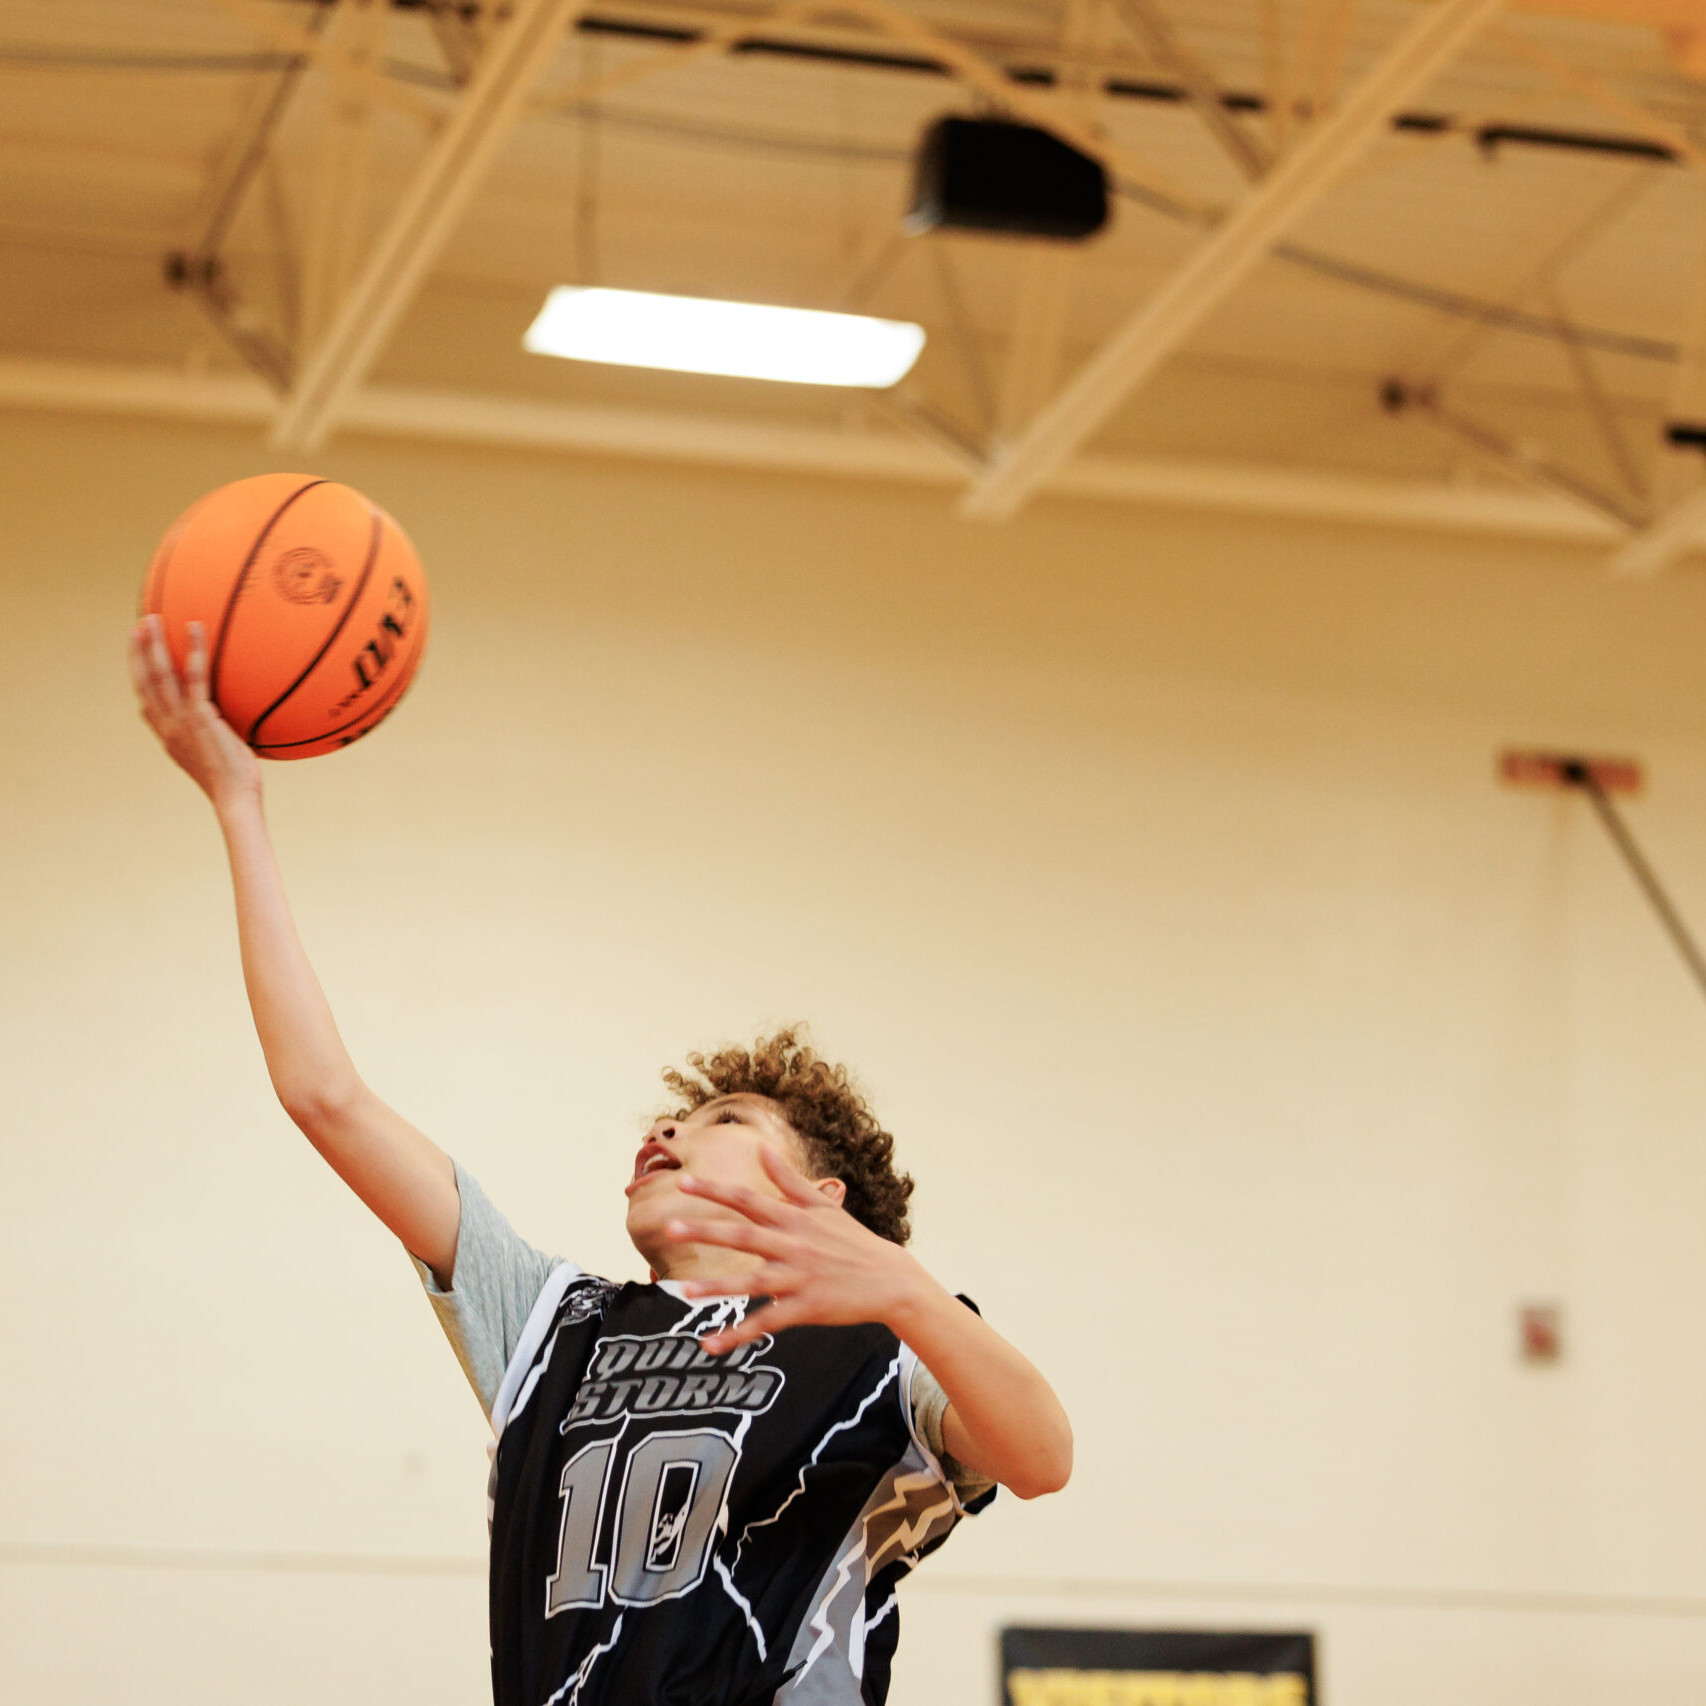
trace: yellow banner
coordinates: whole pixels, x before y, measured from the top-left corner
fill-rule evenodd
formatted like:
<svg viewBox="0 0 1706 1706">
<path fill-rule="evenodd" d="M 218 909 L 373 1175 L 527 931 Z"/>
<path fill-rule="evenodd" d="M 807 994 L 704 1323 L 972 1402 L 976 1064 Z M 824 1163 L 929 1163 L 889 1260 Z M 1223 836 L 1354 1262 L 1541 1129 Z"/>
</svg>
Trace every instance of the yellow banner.
<svg viewBox="0 0 1706 1706">
<path fill-rule="evenodd" d="M 1058 1669 L 1017 1669 L 1009 1672 L 1006 1680 L 1013 1706 L 1306 1706 L 1305 1677 L 1294 1673 L 1266 1674 L 1217 1672 L 1200 1673 Z"/>
</svg>

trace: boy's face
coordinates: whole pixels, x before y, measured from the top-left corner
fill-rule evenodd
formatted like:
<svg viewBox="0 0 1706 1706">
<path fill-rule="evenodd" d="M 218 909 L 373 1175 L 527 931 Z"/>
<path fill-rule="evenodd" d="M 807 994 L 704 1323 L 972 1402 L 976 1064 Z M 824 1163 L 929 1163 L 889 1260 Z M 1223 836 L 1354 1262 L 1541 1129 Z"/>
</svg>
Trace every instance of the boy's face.
<svg viewBox="0 0 1706 1706">
<path fill-rule="evenodd" d="M 739 1094 L 714 1099 L 681 1118 L 661 1118 L 654 1123 L 636 1156 L 632 1178 L 627 1186 L 627 1229 L 631 1240 L 658 1276 L 704 1277 L 714 1270 L 722 1275 L 759 1262 L 757 1257 L 716 1247 L 675 1244 L 664 1232 L 670 1220 L 739 1219 L 730 1210 L 680 1191 L 677 1182 L 684 1174 L 730 1186 L 742 1186 L 769 1199 L 782 1200 L 782 1193 L 763 1166 L 762 1149 L 767 1144 L 779 1150 L 795 1167 L 806 1168 L 802 1144 L 776 1104 L 759 1095 Z M 840 1181 L 821 1181 L 830 1200 L 841 1201 Z"/>
</svg>

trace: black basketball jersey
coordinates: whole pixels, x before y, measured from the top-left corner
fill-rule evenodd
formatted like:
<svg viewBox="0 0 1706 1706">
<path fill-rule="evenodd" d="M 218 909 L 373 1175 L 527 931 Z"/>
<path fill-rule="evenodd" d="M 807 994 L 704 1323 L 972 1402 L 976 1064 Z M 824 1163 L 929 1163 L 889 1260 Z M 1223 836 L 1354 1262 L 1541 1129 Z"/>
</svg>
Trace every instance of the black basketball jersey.
<svg viewBox="0 0 1706 1706">
<path fill-rule="evenodd" d="M 897 1584 L 923 1554 L 937 1547 L 968 1508 L 914 1430 L 908 1393 L 913 1354 L 884 1326 L 796 1327 L 713 1358 L 697 1339 L 745 1314 L 746 1299 L 685 1301 L 670 1284 L 614 1284 L 565 1265 L 554 1270 L 532 1312 L 497 1397 L 490 1597 L 495 1706 L 880 1706 L 898 1636 Z"/>
</svg>

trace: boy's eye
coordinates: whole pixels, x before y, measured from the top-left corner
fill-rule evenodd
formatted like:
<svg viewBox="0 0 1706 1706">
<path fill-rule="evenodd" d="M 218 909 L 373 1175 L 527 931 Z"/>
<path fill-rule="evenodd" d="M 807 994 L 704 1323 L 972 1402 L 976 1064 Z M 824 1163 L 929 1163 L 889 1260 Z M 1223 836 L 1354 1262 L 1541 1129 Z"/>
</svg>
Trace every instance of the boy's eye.
<svg viewBox="0 0 1706 1706">
<path fill-rule="evenodd" d="M 715 1123 L 733 1122 L 738 1123 L 739 1119 L 738 1113 L 732 1109 L 719 1110 Z"/>
</svg>

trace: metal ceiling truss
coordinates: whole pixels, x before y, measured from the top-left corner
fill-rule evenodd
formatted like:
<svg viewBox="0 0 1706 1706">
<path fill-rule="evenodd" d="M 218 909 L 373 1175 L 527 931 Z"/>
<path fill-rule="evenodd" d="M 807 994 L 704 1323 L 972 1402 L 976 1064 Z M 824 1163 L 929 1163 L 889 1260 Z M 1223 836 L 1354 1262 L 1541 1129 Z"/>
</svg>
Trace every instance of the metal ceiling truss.
<svg viewBox="0 0 1706 1706">
<path fill-rule="evenodd" d="M 463 0 L 419 0 L 419 9 L 425 12 L 453 82 L 460 88 L 470 79 L 485 44 L 487 21 L 482 7 L 465 4 Z"/>
<path fill-rule="evenodd" d="M 1485 115 L 1406 110 L 1393 114 L 1392 128 L 1414 138 L 1461 136 L 1488 150 L 1507 144 L 1678 159 L 1700 146 L 1688 133 L 1634 104 L 1512 31 L 1505 40 L 1512 56 L 1526 58 L 1635 132 L 1635 136 L 1514 123 Z M 1056 42 L 988 37 L 956 28 L 952 39 L 1000 69 L 1011 83 L 1026 89 L 1053 89 L 1087 76 L 1110 101 L 1173 104 L 1192 101 L 1191 83 L 1213 74 L 1192 54 L 1188 73 L 1171 68 L 1146 31 L 1127 18 L 1130 43 L 1111 42 L 1066 56 Z M 949 77 L 955 74 L 941 58 L 926 51 L 902 53 L 875 46 L 854 17 L 832 15 L 788 22 L 742 18 L 741 54 L 773 54 L 872 71 Z M 622 11 L 591 10 L 577 22 L 577 30 L 638 40 L 690 43 L 728 22 L 727 10 L 694 0 L 615 0 Z M 1219 97 L 1227 113 L 1265 120 L 1270 129 L 1282 115 L 1291 130 L 1330 105 L 1335 90 L 1315 81 L 1330 69 L 1335 77 L 1342 53 L 1329 52 L 1312 78 L 1315 93 L 1278 91 L 1270 74 L 1259 91 L 1222 88 Z M 1159 0 L 1149 0 L 1176 49 L 1182 45 Z"/>
<path fill-rule="evenodd" d="M 166 257 L 164 276 L 169 287 L 191 294 L 242 360 L 280 395 L 289 387 L 295 370 L 291 349 L 262 317 L 235 291 L 222 260 L 216 255 L 195 255 L 177 250 Z"/>
<path fill-rule="evenodd" d="M 1553 54 L 1521 32 L 1497 24 L 1488 31 L 1489 39 L 1505 52 L 1542 70 L 1557 87 L 1589 103 L 1667 150 L 1673 159 L 1698 169 L 1706 168 L 1706 152 L 1689 131 L 1616 94 L 1597 78 Z"/>
<path fill-rule="evenodd" d="M 957 80 L 982 96 L 998 110 L 1047 129 L 1081 151 L 1101 161 L 1113 176 L 1139 187 L 1164 204 L 1208 221 L 1217 210 L 1170 181 L 1151 164 L 1109 139 L 1098 127 L 1058 100 L 1053 89 L 1038 89 L 1014 79 L 1007 69 L 955 39 L 950 38 L 886 0 L 826 0 L 814 10 L 860 18 L 879 31 L 941 62 Z"/>
<path fill-rule="evenodd" d="M 1289 49 L 1278 55 L 1269 89 L 1269 118 L 1276 152 L 1283 152 L 1292 140 L 1294 128 L 1305 127 L 1330 106 L 1334 95 L 1355 10 L 1355 0 L 1305 0 Z"/>
<path fill-rule="evenodd" d="M 1616 522 L 1623 537 L 1606 561 L 1610 572 L 1623 578 L 1656 575 L 1686 551 L 1706 540 L 1706 474 L 1700 456 L 1706 447 L 1706 355 L 1706 276 L 1704 272 L 1692 308 L 1689 333 L 1673 384 L 1668 417 L 1652 474 L 1644 474 L 1584 346 L 1567 337 L 1563 341 L 1586 405 L 1597 426 L 1623 489 L 1613 493 L 1554 460 L 1536 443 L 1513 440 L 1491 425 L 1443 405 L 1435 387 L 1388 380 L 1382 389 L 1382 403 L 1393 413 L 1412 412 L 1476 453 L 1481 458 L 1521 481 L 1568 496 Z M 1546 293 L 1560 325 L 1568 327 L 1570 320 L 1552 285 L 1556 263 L 1531 282 Z"/>
<path fill-rule="evenodd" d="M 1682 347 L 1667 398 L 1665 445 L 1654 482 L 1655 500 L 1665 510 L 1685 496 L 1699 480 L 1706 477 L 1706 463 L 1701 454 L 1706 447 L 1706 337 L 1706 253 L 1702 255 L 1687 311 Z"/>
<path fill-rule="evenodd" d="M 520 0 L 499 20 L 455 0 L 420 0 L 457 89 L 446 107 L 386 76 L 381 49 L 387 0 L 322 0 L 300 29 L 253 0 L 216 0 L 292 56 L 277 88 L 230 150 L 235 162 L 202 242 L 171 257 L 168 276 L 195 293 L 255 371 L 285 395 L 274 420 L 273 443 L 307 450 L 322 441 L 372 366 L 514 126 L 533 109 L 574 107 L 665 70 L 823 19 L 856 22 L 918 55 L 911 68 L 944 70 L 998 110 L 1048 129 L 1102 162 L 1121 188 L 1209 231 L 1204 242 L 1046 404 L 1061 355 L 1078 252 L 1036 245 L 1027 257 L 1008 360 L 998 383 L 987 372 L 941 243 L 928 243 L 985 440 L 912 388 L 881 405 L 970 477 L 962 512 L 993 519 L 1009 515 L 1060 468 L 1240 283 L 1401 114 L 1404 104 L 1494 18 L 1502 0 L 1436 0 L 1340 105 L 1334 99 L 1355 0 L 1307 0 L 1295 40 L 1282 52 L 1276 0 L 1264 3 L 1270 45 L 1266 94 L 1259 100 L 1229 94 L 1180 41 L 1159 0 L 1072 0 L 1049 77 L 1028 78 L 885 0 L 803 0 L 673 37 L 656 53 L 543 92 L 537 86 L 562 34 L 584 15 L 586 0 Z M 1626 494 L 1609 492 L 1440 402 L 1437 381 L 1392 382 L 1387 403 L 1414 411 L 1519 478 L 1587 505 L 1626 539 L 1616 561 L 1626 573 L 1652 568 L 1706 532 L 1706 490 L 1690 490 L 1650 521 L 1651 502 L 1583 341 L 1555 297 L 1559 256 L 1549 256 L 1517 289 L 1514 305 L 1540 294 Z M 302 313 L 286 341 L 236 298 L 217 251 L 305 67 L 323 69 L 335 84 L 299 285 Z M 1251 189 L 1229 211 L 1201 201 L 1110 140 L 1095 120 L 1094 99 L 1113 90 L 1101 73 L 1114 51 L 1096 26 L 1112 12 L 1171 76 Z M 427 154 L 361 258 L 367 132 L 377 104 L 408 113 L 430 130 Z M 1638 132 L 1655 157 L 1701 167 L 1706 154 L 1687 132 L 1627 102 L 1512 32 L 1500 29 L 1499 42 Z M 881 280 L 905 251 L 889 236 L 861 271 Z M 1237 114 L 1265 108 L 1271 137 L 1258 138 Z M 1462 127 L 1430 118 L 1428 131 Z M 1461 340 L 1436 354 L 1462 355 Z"/>
<path fill-rule="evenodd" d="M 352 43 L 335 44 L 314 30 L 292 32 L 267 15 L 266 33 L 337 76 L 343 96 L 328 136 L 304 283 L 306 341 L 274 425 L 273 442 L 281 448 L 312 449 L 331 431 L 341 401 L 364 378 L 488 170 L 503 140 L 528 110 L 529 99 L 562 33 L 584 8 L 584 0 L 520 0 L 493 31 L 481 58 L 432 137 L 425 157 L 344 290 L 328 288 L 345 275 L 364 187 L 360 159 L 372 99 L 385 80 L 375 72 L 377 27 Z M 776 9 L 780 21 L 827 13 L 858 16 L 872 28 L 931 54 L 986 97 L 1116 161 L 1124 176 L 1189 209 L 1191 200 L 1128 152 L 1108 145 L 1059 100 L 1016 87 L 1004 70 L 882 0 L 802 0 Z M 770 20 L 748 18 L 719 25 L 691 42 L 602 73 L 546 97 L 556 106 L 583 102 L 697 57 L 725 52 Z M 340 0 L 340 8 L 383 11 L 380 0 Z M 256 369 L 277 384 L 280 364 L 268 360 Z M 254 0 L 218 0 L 246 16 Z"/>
<path fill-rule="evenodd" d="M 1706 410 L 1706 267 L 1702 267 L 1688 308 L 1685 348 L 1674 379 L 1669 402 L 1666 441 L 1653 487 L 1660 501 L 1656 512 L 1638 532 L 1611 554 L 1608 566 L 1618 576 L 1648 576 L 1661 572 L 1706 535 Z"/>
<path fill-rule="evenodd" d="M 1111 0 L 1115 10 L 1127 27 L 1176 78 L 1201 120 L 1243 176 L 1253 182 L 1261 178 L 1270 167 L 1274 151 L 1248 132 L 1209 68 L 1182 45 L 1158 0 Z"/>
<path fill-rule="evenodd" d="M 989 520 L 1008 517 L 1108 419 L 1238 286 L 1284 236 L 1351 168 L 1406 100 L 1448 63 L 1494 15 L 1504 0 L 1441 0 L 1426 10 L 1336 110 L 1315 121 L 1289 154 L 1244 198 L 1197 249 L 1103 345 L 1015 440 L 998 448 L 962 503 L 962 514 Z"/>
<path fill-rule="evenodd" d="M 1474 318 L 1443 317 L 1400 366 L 1412 388 L 1440 389 L 1449 375 L 1462 369 L 1480 346 L 1497 330 L 1506 329 L 1537 298 L 1554 292 L 1560 274 L 1592 243 L 1604 237 L 1654 183 L 1657 171 L 1651 165 L 1636 169 L 1585 204 L 1569 209 L 1558 230 L 1538 253 L 1526 245 L 1497 278 L 1487 281 L 1481 293 L 1493 313 Z M 1567 335 L 1553 316 L 1541 322 L 1558 339 Z M 1596 341 L 1577 326 L 1567 334 L 1585 346 Z M 1673 359 L 1677 352 L 1667 345 L 1665 359 Z"/>
<path fill-rule="evenodd" d="M 643 458 L 950 489 L 964 485 L 966 461 L 939 442 L 844 421 L 836 426 L 578 403 L 560 403 L 369 383 L 352 393 L 339 420 L 346 431 L 383 437 Z M 1353 474 L 1326 470 L 1173 457 L 1117 457 L 1091 453 L 1076 458 L 1050 478 L 1050 492 L 1093 501 L 1532 539 L 1601 547 L 1614 542 L 1620 529 L 1583 503 L 1508 486 Z M 98 364 L 0 357 L 0 406 L 263 426 L 276 412 L 276 399 L 260 378 L 247 374 L 187 372 L 181 367 Z"/>
<path fill-rule="evenodd" d="M 1439 404 L 1437 384 L 1388 386 L 1388 407 L 1396 397 L 1509 475 L 1590 506 L 1625 534 L 1645 527 L 1653 499 L 1594 364 L 1588 337 L 1559 301 L 1555 279 L 1567 259 L 1651 181 L 1650 171 L 1619 190 L 1585 227 L 1539 265 L 1514 294 L 1513 309 L 1538 292 L 1581 397 L 1605 445 L 1621 489 L 1610 492 L 1530 444 L 1511 440 L 1495 428 Z M 1022 263 L 1020 297 L 991 441 L 995 447 L 962 507 L 966 514 L 1001 517 L 1023 500 L 1002 499 L 1000 481 L 1004 456 L 1010 468 L 1017 451 L 1000 448 L 1039 414 L 1040 391 L 1058 358 L 1073 265 L 1069 252 L 1034 248 Z M 1308 0 L 1295 41 L 1267 101 L 1276 143 L 1331 112 L 1355 0 Z M 1251 138 L 1232 114 L 1241 104 L 1220 89 L 1211 72 L 1181 46 L 1157 0 L 1111 0 L 1128 27 L 1177 79 L 1208 129 L 1245 177 L 1257 184 L 1272 170 L 1272 156 Z M 1646 138 L 1645 160 L 1699 165 L 1704 154 L 1685 131 L 1617 97 L 1512 31 L 1499 30 L 1502 45 L 1543 68 L 1553 81 L 1599 106 Z M 1420 70 L 1401 44 L 1386 61 L 1396 79 L 1410 75 L 1413 83 L 1384 92 L 1384 111 L 1365 132 L 1365 137 L 1392 118 L 1397 106 L 1456 49 L 1447 46 L 1432 69 Z M 1495 327 L 1491 317 L 1454 340 L 1458 357 Z M 1529 137 L 1519 126 L 1484 131 L 1483 145 Z M 1061 42 L 1060 63 L 1069 65 L 1087 58 L 1081 42 Z M 1046 441 L 1046 421 L 1021 439 L 1017 452 Z M 1200 288 L 1205 270 L 1188 265 L 1180 273 Z M 1689 516 L 1678 535 L 1687 541 L 1697 529 Z M 1456 40 L 1461 46 L 1478 27 L 1469 21 Z M 1378 86 L 1379 70 L 1362 85 L 1365 93 Z M 1173 345 L 1146 357 L 1156 366 Z M 1137 317 L 1157 325 L 1152 306 Z M 1209 276 L 1208 291 L 1225 282 Z M 1498 8 L 1481 8 L 1483 20 Z M 1091 143 L 1085 151 L 1107 155 Z"/>
<path fill-rule="evenodd" d="M 445 116 L 442 103 L 386 76 L 375 64 L 360 62 L 346 50 L 332 44 L 321 30 L 321 13 L 332 8 L 322 1 L 314 6 L 305 26 L 295 27 L 258 0 L 214 0 L 220 8 L 293 57 L 303 57 L 350 90 L 414 118 L 429 130 L 436 128 Z M 341 4 L 343 0 L 331 0 L 332 7 Z"/>
<path fill-rule="evenodd" d="M 1650 506 L 1651 496 L 1648 482 L 1637 465 L 1617 416 L 1616 409 L 1598 373 L 1593 356 L 1579 338 L 1566 331 L 1563 347 L 1587 410 L 1595 424 L 1609 459 L 1622 482 L 1625 491 L 1643 511 Z M 1560 326 L 1571 328 L 1572 322 L 1560 297 L 1554 290 L 1548 292 L 1547 300 Z"/>
<path fill-rule="evenodd" d="M 333 424 L 338 406 L 367 373 L 524 110 L 524 102 L 582 0 L 516 0 L 506 21 L 495 29 L 473 73 L 409 183 L 405 186 L 318 341 L 309 352 L 273 426 L 272 441 L 279 448 L 313 449 L 323 441 Z"/>
<path fill-rule="evenodd" d="M 1706 536 L 1706 484 L 1702 484 L 1657 516 L 1613 552 L 1608 561 L 1609 572 L 1620 577 L 1647 577 L 1661 572 L 1686 551 L 1699 545 Z"/>
<path fill-rule="evenodd" d="M 1530 439 L 1515 440 L 1497 426 L 1443 403 L 1441 392 L 1450 375 L 1461 371 L 1495 327 L 1484 323 L 1452 326 L 1432 336 L 1406 365 L 1413 378 L 1390 378 L 1380 387 L 1381 404 L 1392 414 L 1410 414 L 1471 450 L 1478 459 L 1527 484 L 1558 492 L 1610 518 L 1624 536 L 1642 526 L 1651 512 L 1652 498 L 1596 371 L 1587 339 L 1571 320 L 1560 298 L 1558 277 L 1589 243 L 1603 236 L 1652 182 L 1654 168 L 1647 167 L 1622 180 L 1592 202 L 1584 216 L 1578 208 L 1536 259 L 1526 250 L 1513 283 L 1492 287 L 1504 306 L 1515 313 L 1536 300 L 1547 311 L 1573 380 L 1604 441 L 1622 489 L 1614 492 L 1575 472 Z"/>
<path fill-rule="evenodd" d="M 1566 266 L 1649 186 L 1654 175 L 1650 169 L 1624 181 L 1529 269 L 1505 300 L 1515 310 L 1537 296 L 1550 312 L 1585 407 L 1595 425 L 1622 488 L 1615 494 L 1565 467 L 1535 444 L 1511 440 L 1498 429 L 1440 404 L 1439 382 L 1446 369 L 1459 368 L 1491 328 L 1471 326 L 1454 332 L 1433 354 L 1430 377 L 1419 382 L 1387 381 L 1381 400 L 1394 412 L 1408 409 L 1518 479 L 1571 495 L 1619 522 L 1626 537 L 1607 560 L 1611 572 L 1624 577 L 1657 573 L 1706 534 L 1706 488 L 1698 454 L 1665 446 L 1662 433 L 1655 436 L 1654 466 L 1647 472 L 1632 449 L 1585 342 L 1559 298 L 1557 279 Z M 1706 165 L 1706 153 L 1686 131 L 1613 94 L 1600 83 L 1510 29 L 1494 24 L 1488 34 L 1500 48 L 1540 68 L 1555 85 L 1595 105 L 1663 147 L 1669 161 L 1699 169 Z M 1687 421 L 1706 413 L 1706 279 L 1703 275 L 1677 365 L 1667 422 Z"/>
<path fill-rule="evenodd" d="M 352 279 L 361 248 L 371 168 L 373 100 L 362 78 L 333 85 L 321 130 L 313 193 L 303 247 L 299 281 L 300 308 L 295 341 L 300 357 L 317 347 Z M 389 10 L 386 0 L 339 0 L 330 33 L 338 35 L 347 52 L 347 63 L 365 71 L 382 60 Z"/>
<path fill-rule="evenodd" d="M 1530 441 L 1514 440 L 1490 424 L 1445 405 L 1430 387 L 1408 387 L 1398 381 L 1388 381 L 1381 389 L 1382 404 L 1393 414 L 1413 413 L 1499 471 L 1529 485 L 1555 492 L 1608 518 L 1625 536 L 1640 527 L 1645 519 L 1645 503 L 1606 490 L 1550 457 L 1542 446 Z"/>
<path fill-rule="evenodd" d="M 164 276 L 169 287 L 191 293 L 244 361 L 280 393 L 288 389 L 294 372 L 293 350 L 298 292 L 292 287 L 281 291 L 289 333 L 281 338 L 235 290 L 221 252 L 251 187 L 265 163 L 274 137 L 314 57 L 305 48 L 317 44 L 335 14 L 333 6 L 317 7 L 305 32 L 293 38 L 299 46 L 228 144 L 227 163 L 215 172 L 206 215 L 196 223 L 194 238 L 165 255 Z"/>
<path fill-rule="evenodd" d="M 1081 244 L 1028 243 L 1018 262 L 1019 284 L 991 431 L 994 442 L 1018 433 L 1044 402 L 1058 379 L 1073 304 L 1084 262 L 1085 249 Z M 1095 45 L 1109 18 L 1105 0 L 1066 0 L 1060 39 L 1061 56 L 1066 65 L 1081 64 L 1082 53 Z M 1058 105 L 1076 124 L 1094 131 L 1094 88 L 1081 68 L 1068 80 Z M 973 473 L 981 473 L 983 456 Z"/>
</svg>

